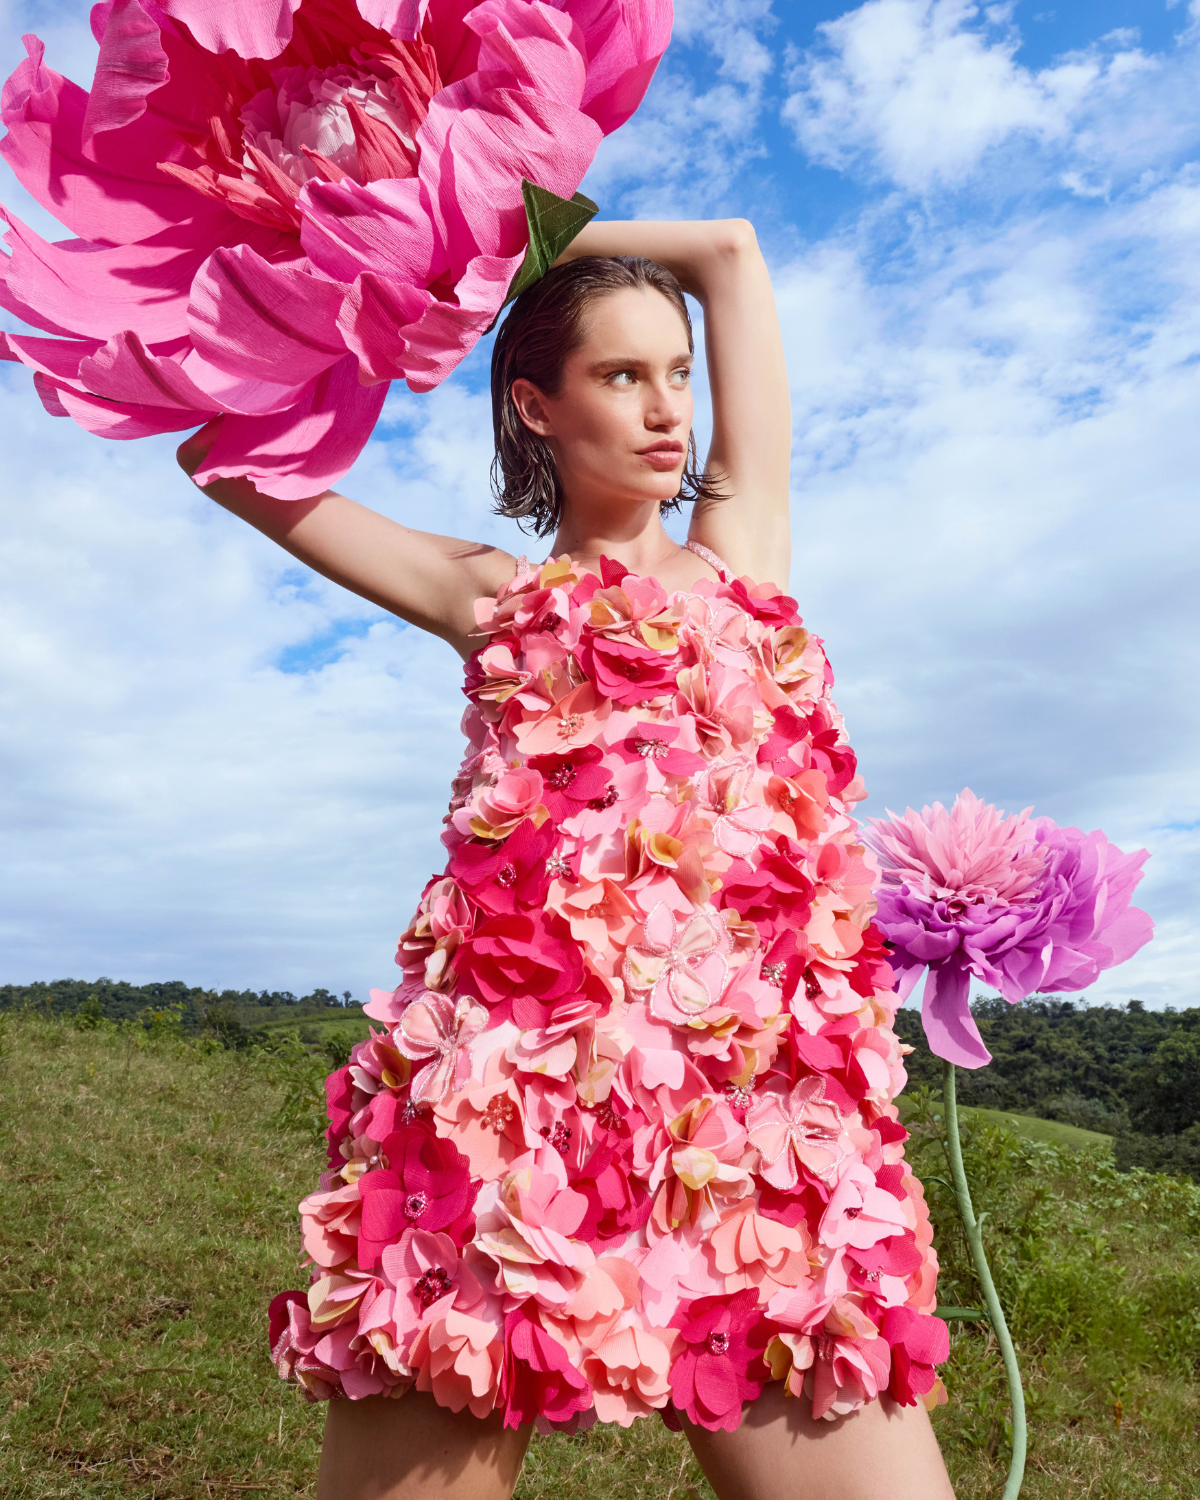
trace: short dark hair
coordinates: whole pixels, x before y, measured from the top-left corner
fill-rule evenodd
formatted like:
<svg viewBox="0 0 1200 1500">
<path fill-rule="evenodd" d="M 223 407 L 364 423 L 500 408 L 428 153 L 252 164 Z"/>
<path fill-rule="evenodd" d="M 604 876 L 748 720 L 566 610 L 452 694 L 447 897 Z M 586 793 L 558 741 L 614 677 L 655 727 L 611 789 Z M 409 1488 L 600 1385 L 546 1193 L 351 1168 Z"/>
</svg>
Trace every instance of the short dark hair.
<svg viewBox="0 0 1200 1500">
<path fill-rule="evenodd" d="M 540 537 L 552 534 L 561 522 L 564 494 L 549 444 L 525 425 L 512 398 L 512 382 L 523 377 L 552 397 L 559 392 L 566 359 L 583 343 L 585 310 L 597 298 L 627 288 L 651 287 L 666 297 L 679 313 L 686 329 L 689 351 L 694 351 L 693 330 L 683 291 L 672 272 L 659 264 L 646 258 L 584 256 L 555 267 L 517 297 L 496 336 L 490 366 L 495 453 L 490 470 L 496 513 L 516 519 L 523 529 Z M 698 471 L 694 434 L 689 433 L 687 457 L 678 494 L 661 505 L 662 512 L 677 510 L 682 500 L 722 498 L 718 484 Z"/>
</svg>

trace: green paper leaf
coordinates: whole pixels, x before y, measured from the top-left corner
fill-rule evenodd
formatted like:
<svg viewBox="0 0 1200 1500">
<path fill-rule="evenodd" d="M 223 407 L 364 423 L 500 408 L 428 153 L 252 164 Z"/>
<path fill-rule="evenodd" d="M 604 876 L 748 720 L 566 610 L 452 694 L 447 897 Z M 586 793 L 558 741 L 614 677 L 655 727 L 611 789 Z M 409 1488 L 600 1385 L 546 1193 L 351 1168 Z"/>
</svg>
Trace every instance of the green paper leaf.
<svg viewBox="0 0 1200 1500">
<path fill-rule="evenodd" d="M 529 231 L 529 246 L 521 266 L 510 285 L 504 306 L 546 273 L 574 238 L 598 211 L 598 205 L 580 192 L 567 201 L 526 179 L 522 179 L 522 189 Z"/>
<path fill-rule="evenodd" d="M 934 1315 L 945 1321 L 961 1320 L 967 1321 L 986 1320 L 988 1315 L 983 1309 L 938 1305 L 935 1309 Z"/>
</svg>

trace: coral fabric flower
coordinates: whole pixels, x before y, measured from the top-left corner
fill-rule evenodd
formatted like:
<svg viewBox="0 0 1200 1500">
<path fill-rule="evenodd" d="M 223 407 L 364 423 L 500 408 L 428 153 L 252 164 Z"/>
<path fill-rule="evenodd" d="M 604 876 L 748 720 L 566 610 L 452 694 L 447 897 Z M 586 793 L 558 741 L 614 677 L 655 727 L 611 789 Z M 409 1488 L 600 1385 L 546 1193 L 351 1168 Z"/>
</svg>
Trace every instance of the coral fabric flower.
<svg viewBox="0 0 1200 1500">
<path fill-rule="evenodd" d="M 629 1428 L 637 1417 L 665 1407 L 671 1395 L 670 1373 L 671 1351 L 678 1338 L 677 1330 L 630 1328 L 611 1333 L 595 1350 L 584 1355 L 579 1368 L 592 1386 L 598 1419 L 603 1422 L 615 1422 L 625 1428 Z"/>
<path fill-rule="evenodd" d="M 971 974 L 997 989 L 1012 1004 L 1031 993 L 1084 989 L 1104 970 L 1126 960 L 1150 939 L 1154 927 L 1148 915 L 1129 904 L 1148 851 L 1125 854 L 1099 833 L 1059 827 L 1047 818 L 1007 817 L 965 789 L 949 812 L 940 804 L 874 821 L 873 841 L 883 867 L 877 920 L 892 947 L 900 997 L 907 997 L 928 965 L 921 1018 L 932 1051 L 959 1066 L 979 1068 L 991 1060 L 968 1008 Z"/>
<path fill-rule="evenodd" d="M 673 1405 L 694 1423 L 710 1430 L 736 1430 L 744 1402 L 758 1397 L 769 1374 L 762 1358 L 769 1338 L 769 1327 L 759 1312 L 757 1294 L 751 1289 L 726 1297 L 699 1298 L 680 1308 L 670 1322 L 680 1333 L 680 1345 L 670 1375 Z"/>
<path fill-rule="evenodd" d="M 427 1063 L 412 1076 L 410 1098 L 414 1105 L 442 1102 L 455 1087 L 463 1064 L 469 1062 L 462 1052 L 487 1023 L 488 1012 L 464 995 L 454 1001 L 434 990 L 416 999 L 407 1007 L 394 1034 L 395 1045 L 405 1058 Z"/>
<path fill-rule="evenodd" d="M 845 1246 L 868 1248 L 880 1240 L 904 1231 L 908 1227 L 901 1203 L 893 1193 L 877 1185 L 875 1174 L 860 1161 L 850 1161 L 844 1165 L 817 1231 L 821 1244 L 831 1247 Z"/>
<path fill-rule="evenodd" d="M 329 1191 L 308 1195 L 299 1205 L 305 1251 L 318 1266 L 335 1267 L 350 1261 L 355 1254 L 361 1225 L 362 1200 L 356 1183 Z"/>
<path fill-rule="evenodd" d="M 481 1254 L 493 1260 L 498 1270 L 500 1287 L 515 1302 L 533 1302 L 553 1312 L 570 1304 L 595 1259 L 590 1247 L 574 1237 L 588 1207 L 587 1198 L 567 1186 L 566 1170 L 557 1151 L 545 1148 L 538 1153 L 536 1162 L 519 1167 L 504 1179 L 492 1210 L 480 1216 L 474 1245 Z"/>
<path fill-rule="evenodd" d="M 199 0 L 108 0 L 91 11 L 100 53 L 90 95 L 47 67 L 37 38 L 5 87 L 0 113 L 9 132 L 0 149 L 25 187 L 78 238 L 50 245 L 8 214 L 13 255 L 0 274 L 0 305 L 55 337 L 2 336 L 0 354 L 28 365 L 47 409 L 108 437 L 131 438 L 224 420 L 196 480 L 244 474 L 265 493 L 288 500 L 317 494 L 345 473 L 367 439 L 393 377 L 425 391 L 444 379 L 494 320 L 529 242 L 522 179 L 570 199 L 601 140 L 636 108 L 670 34 L 670 0 L 565 0 L 559 8 L 517 0 L 365 0 L 357 7 L 325 0 L 246 0 L 240 5 Z"/>
<path fill-rule="evenodd" d="M 431 1233 L 444 1230 L 460 1243 L 467 1231 L 477 1190 L 470 1180 L 469 1163 L 452 1144 L 422 1125 L 404 1126 L 388 1135 L 380 1147 L 390 1166 L 363 1174 L 357 1184 L 362 1200 L 362 1216 L 358 1242 L 358 1265 L 365 1270 L 373 1269 L 387 1245 L 396 1242 L 407 1228 L 419 1227 Z"/>
<path fill-rule="evenodd" d="M 811 1238 L 802 1224 L 791 1228 L 757 1213 L 752 1202 L 745 1200 L 726 1213 L 710 1234 L 708 1242 L 717 1273 L 724 1278 L 724 1290 L 730 1293 L 753 1287 L 764 1306 L 780 1289 L 795 1287 L 810 1277 L 809 1257 Z"/>
<path fill-rule="evenodd" d="M 430 1318 L 419 1329 L 408 1355 L 411 1366 L 417 1371 L 416 1389 L 432 1393 L 437 1403 L 457 1413 L 468 1407 L 475 1416 L 484 1417 L 494 1409 L 498 1397 L 503 1347 L 497 1326 L 491 1321 L 452 1308 Z"/>
</svg>

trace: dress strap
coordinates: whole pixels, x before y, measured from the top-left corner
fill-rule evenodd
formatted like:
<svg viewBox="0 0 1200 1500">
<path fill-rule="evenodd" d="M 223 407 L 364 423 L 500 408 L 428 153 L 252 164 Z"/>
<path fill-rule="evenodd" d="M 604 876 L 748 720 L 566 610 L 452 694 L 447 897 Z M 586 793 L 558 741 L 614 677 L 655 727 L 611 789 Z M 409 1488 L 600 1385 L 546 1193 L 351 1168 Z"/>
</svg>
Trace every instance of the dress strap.
<svg viewBox="0 0 1200 1500">
<path fill-rule="evenodd" d="M 717 571 L 722 581 L 728 583 L 733 575 L 731 570 L 720 557 L 704 545 L 690 539 L 684 545 L 685 549 L 690 551 L 705 561 Z"/>
</svg>

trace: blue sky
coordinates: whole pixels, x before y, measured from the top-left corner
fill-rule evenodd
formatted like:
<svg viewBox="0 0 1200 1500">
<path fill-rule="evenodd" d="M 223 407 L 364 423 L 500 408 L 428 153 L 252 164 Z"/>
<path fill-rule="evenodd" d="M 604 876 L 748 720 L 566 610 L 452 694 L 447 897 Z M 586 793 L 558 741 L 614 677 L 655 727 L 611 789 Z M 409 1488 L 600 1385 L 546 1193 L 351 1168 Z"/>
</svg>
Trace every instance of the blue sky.
<svg viewBox="0 0 1200 1500">
<path fill-rule="evenodd" d="M 635 120 L 603 145 L 585 185 L 609 217 L 750 217 L 772 266 L 787 347 L 795 419 L 792 590 L 828 648 L 874 812 L 951 798 L 964 784 L 1007 809 L 1027 807 L 1152 852 L 1141 900 L 1159 924 L 1156 942 L 1091 992 L 1098 999 L 1197 1004 L 1200 796 L 1197 677 L 1200 433 L 1200 5 L 1154 1 L 974 6 L 962 0 L 874 0 L 857 8 L 788 0 L 681 0 L 672 48 Z M 392 946 L 440 852 L 437 837 L 458 752 L 457 660 L 447 648 L 317 579 L 189 489 L 174 466 L 172 442 L 103 443 L 44 415 L 22 372 L 0 365 L 0 621 L 0 813 L 5 829 L 0 980 L 99 976 L 338 991 L 390 983 Z M 521 547 L 515 528 L 488 515 L 486 346 L 443 389 L 422 398 L 394 389 L 378 432 L 342 488 L 408 522 Z M 18 61 L 20 32 L 37 30 L 56 66 L 87 85 L 94 51 L 81 7 L 9 3 L 0 10 L 4 70 Z M 0 201 L 52 232 L 6 173 Z"/>
</svg>

